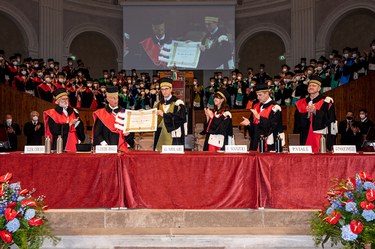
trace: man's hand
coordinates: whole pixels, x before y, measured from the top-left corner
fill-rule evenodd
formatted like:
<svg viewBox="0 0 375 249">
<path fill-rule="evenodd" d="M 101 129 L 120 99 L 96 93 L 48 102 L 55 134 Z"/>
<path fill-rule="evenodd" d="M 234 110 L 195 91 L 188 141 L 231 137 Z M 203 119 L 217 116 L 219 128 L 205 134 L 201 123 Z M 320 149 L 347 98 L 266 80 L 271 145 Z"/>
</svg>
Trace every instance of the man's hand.
<svg viewBox="0 0 375 249">
<path fill-rule="evenodd" d="M 69 122 L 69 126 L 75 125 L 79 120 L 78 117 L 77 119 L 73 119 Z"/>
<path fill-rule="evenodd" d="M 37 124 L 34 129 L 35 129 L 35 131 L 39 130 L 41 126 L 40 124 Z"/>
<path fill-rule="evenodd" d="M 157 113 L 158 116 L 163 117 L 164 113 L 162 110 L 158 110 Z"/>
<path fill-rule="evenodd" d="M 246 126 L 250 125 L 250 123 L 249 119 L 248 119 L 244 117 L 243 118 L 242 116 L 243 120 L 240 124 Z"/>
<path fill-rule="evenodd" d="M 250 109 L 250 110 L 253 114 L 255 118 L 260 119 L 260 114 L 254 109 Z"/>
</svg>

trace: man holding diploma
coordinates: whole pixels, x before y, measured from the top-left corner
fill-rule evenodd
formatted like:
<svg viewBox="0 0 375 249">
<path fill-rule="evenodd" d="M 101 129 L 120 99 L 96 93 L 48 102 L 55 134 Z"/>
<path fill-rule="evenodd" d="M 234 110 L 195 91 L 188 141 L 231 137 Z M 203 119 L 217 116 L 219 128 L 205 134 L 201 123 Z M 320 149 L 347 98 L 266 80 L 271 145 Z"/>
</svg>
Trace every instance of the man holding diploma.
<svg viewBox="0 0 375 249">
<path fill-rule="evenodd" d="M 168 78 L 161 78 L 160 81 L 160 88 L 162 95 L 161 100 L 155 104 L 155 108 L 157 108 L 158 122 L 158 126 L 154 136 L 154 150 L 158 151 L 162 151 L 162 145 L 184 145 L 185 128 L 184 125 L 186 121 L 186 111 L 185 106 L 183 101 L 179 99 L 172 95 L 172 79 Z"/>
</svg>

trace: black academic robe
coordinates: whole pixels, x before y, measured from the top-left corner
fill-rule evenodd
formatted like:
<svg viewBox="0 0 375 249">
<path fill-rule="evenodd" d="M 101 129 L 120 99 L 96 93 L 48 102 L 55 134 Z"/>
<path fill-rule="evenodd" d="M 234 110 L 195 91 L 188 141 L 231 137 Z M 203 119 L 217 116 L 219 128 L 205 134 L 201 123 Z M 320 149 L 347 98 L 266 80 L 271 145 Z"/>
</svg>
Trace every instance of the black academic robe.
<svg viewBox="0 0 375 249">
<path fill-rule="evenodd" d="M 43 143 L 42 138 L 44 135 L 44 124 L 39 122 L 38 121 L 35 125 L 33 122 L 34 121 L 30 121 L 26 123 L 25 123 L 23 131 L 24 131 L 24 135 L 28 138 L 27 139 L 26 145 L 42 145 Z M 40 125 L 40 128 L 37 130 L 35 130 L 36 125 Z"/>
<path fill-rule="evenodd" d="M 331 150 L 333 143 L 330 132 L 332 123 L 336 122 L 335 110 L 332 101 L 329 101 L 330 97 L 327 97 L 327 102 L 323 95 L 319 95 L 311 101 L 316 107 L 320 101 L 323 101 L 322 105 L 316 110 L 316 114 L 313 115 L 312 123 L 308 117 L 308 112 L 306 112 L 299 110 L 298 106 L 302 106 L 305 110 L 308 104 L 312 99 L 309 97 L 298 100 L 296 104 L 297 108 L 295 114 L 295 124 L 300 134 L 300 144 L 305 146 L 309 130 L 311 124 L 312 126 L 312 131 L 318 131 L 327 128 L 328 130 L 327 148 Z"/>
<path fill-rule="evenodd" d="M 66 146 L 68 135 L 70 128 L 68 123 L 60 124 L 56 123 L 52 118 L 48 117 L 48 123 L 49 129 L 53 137 L 52 142 L 52 149 L 55 150 L 56 148 L 56 143 L 58 136 L 62 134 L 63 142 L 63 148 L 67 147 Z M 78 139 L 82 142 L 85 140 L 84 127 L 83 123 L 81 120 L 80 122 L 76 128 L 76 134 Z M 71 107 L 68 107 L 67 110 L 69 117 L 75 111 L 75 115 L 78 119 L 80 113 Z M 63 112 L 63 108 L 59 106 L 57 106 L 53 109 L 60 115 L 64 115 Z"/>
<path fill-rule="evenodd" d="M 228 145 L 229 137 L 233 137 L 232 117 L 229 111 L 220 114 L 216 113 L 215 114 L 211 122 L 210 120 L 205 122 L 204 127 L 204 131 L 206 135 L 203 148 L 204 151 L 208 151 L 208 147 L 209 145 L 208 143 L 210 135 L 223 135 L 224 137 L 224 143 L 221 149 L 221 150 L 225 150 L 225 145 Z"/>
<path fill-rule="evenodd" d="M 281 108 L 279 107 L 275 101 L 271 101 L 265 104 L 258 103 L 254 104 L 253 108 L 258 111 L 260 115 L 260 119 L 256 121 L 256 117 L 253 117 L 253 123 L 251 124 L 254 128 L 254 134 L 252 137 L 250 145 L 250 150 L 254 150 L 254 151 L 258 150 L 260 138 L 262 136 L 266 137 L 273 136 L 273 141 L 276 141 L 276 137 L 283 132 Z M 274 144 L 270 144 L 266 147 L 267 151 L 274 150 Z"/>
<path fill-rule="evenodd" d="M 173 96 L 168 101 L 163 100 L 155 104 L 155 106 L 158 110 L 162 110 L 162 105 L 164 104 L 169 105 L 174 103 L 174 107 L 172 112 L 168 112 L 164 114 L 162 118 L 158 117 L 158 127 L 154 137 L 154 149 L 155 151 L 162 129 L 159 125 L 163 119 L 167 132 L 172 136 L 171 132 L 181 128 L 181 137 L 172 137 L 172 145 L 185 145 L 185 132 L 184 125 L 186 121 L 186 110 L 185 106 L 182 101 Z"/>
<path fill-rule="evenodd" d="M 104 141 L 109 145 L 118 145 L 119 138 L 119 134 L 114 132 L 111 132 L 98 117 L 95 122 L 94 125 L 94 137 L 93 144 L 94 146 L 99 145 L 100 145 L 102 141 Z M 125 139 L 128 145 L 133 148 L 134 146 L 134 133 L 131 133 L 127 136 L 125 136 Z M 112 109 L 107 105 L 105 108 L 106 111 L 111 114 L 112 113 Z M 120 112 L 123 108 L 119 107 L 113 110 L 116 113 Z"/>
</svg>

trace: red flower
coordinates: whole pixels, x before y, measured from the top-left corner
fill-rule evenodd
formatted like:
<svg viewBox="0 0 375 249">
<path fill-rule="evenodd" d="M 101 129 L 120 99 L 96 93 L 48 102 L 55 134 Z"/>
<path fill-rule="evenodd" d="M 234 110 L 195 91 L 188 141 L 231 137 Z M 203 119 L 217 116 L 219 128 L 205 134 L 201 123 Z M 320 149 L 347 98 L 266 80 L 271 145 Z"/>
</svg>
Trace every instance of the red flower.
<svg viewBox="0 0 375 249">
<path fill-rule="evenodd" d="M 360 203 L 361 208 L 362 208 L 366 210 L 371 210 L 375 208 L 375 205 L 371 202 L 364 201 Z"/>
<path fill-rule="evenodd" d="M 8 204 L 7 207 L 8 208 L 14 209 L 16 206 L 17 205 L 16 202 L 12 202 Z"/>
<path fill-rule="evenodd" d="M 7 221 L 11 221 L 12 220 L 17 216 L 17 212 L 14 210 L 10 208 L 7 208 L 5 211 L 5 217 Z"/>
<path fill-rule="evenodd" d="M 25 199 L 21 201 L 21 205 L 24 206 L 29 206 L 36 207 L 36 204 L 34 200 L 29 199 Z"/>
<path fill-rule="evenodd" d="M 45 223 L 44 222 L 41 218 L 33 218 L 29 220 L 28 223 L 30 226 L 39 226 Z"/>
<path fill-rule="evenodd" d="M 350 222 L 350 227 L 351 231 L 355 234 L 357 234 L 361 233 L 364 227 L 364 225 L 359 221 L 354 220 Z"/>
<path fill-rule="evenodd" d="M 4 183 L 8 181 L 12 178 L 12 174 L 10 173 L 6 173 L 5 175 L 1 176 L 0 177 L 0 183 Z"/>
<path fill-rule="evenodd" d="M 360 172 L 359 175 L 362 180 L 367 181 L 373 181 L 373 178 L 369 173 L 365 172 Z"/>
<path fill-rule="evenodd" d="M 12 241 L 12 234 L 9 232 L 5 230 L 0 230 L 0 238 L 6 243 L 11 243 Z"/>
<path fill-rule="evenodd" d="M 333 225 L 337 224 L 341 217 L 341 213 L 336 211 L 337 210 L 335 210 L 331 212 L 329 216 L 324 219 L 330 224 Z"/>
<path fill-rule="evenodd" d="M 3 185 L 1 185 L 0 188 L 0 197 L 4 195 Z"/>
<path fill-rule="evenodd" d="M 375 190 L 371 189 L 368 189 L 366 192 L 366 197 L 369 202 L 370 200 L 370 202 L 375 200 Z"/>
<path fill-rule="evenodd" d="M 27 189 L 22 189 L 24 190 L 21 190 L 17 193 L 21 196 L 23 196 L 29 193 L 29 190 Z"/>
</svg>

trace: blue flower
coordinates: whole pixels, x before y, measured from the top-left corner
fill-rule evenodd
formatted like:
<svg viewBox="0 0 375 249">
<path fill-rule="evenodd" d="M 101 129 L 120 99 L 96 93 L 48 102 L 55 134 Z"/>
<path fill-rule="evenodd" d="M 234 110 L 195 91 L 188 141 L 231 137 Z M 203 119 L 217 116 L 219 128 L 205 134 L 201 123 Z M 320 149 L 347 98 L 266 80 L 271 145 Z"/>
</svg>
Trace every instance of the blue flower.
<svg viewBox="0 0 375 249">
<path fill-rule="evenodd" d="M 375 187 L 374 183 L 366 181 L 363 185 L 363 188 L 366 190 L 370 189 L 374 189 L 375 191 Z"/>
<path fill-rule="evenodd" d="M 19 229 L 20 225 L 20 221 L 19 223 L 18 219 L 14 219 L 10 221 L 6 224 L 6 228 L 9 232 L 13 233 L 15 232 Z"/>
<path fill-rule="evenodd" d="M 350 228 L 350 225 L 346 225 L 341 228 L 342 234 L 342 238 L 346 241 L 355 241 L 353 240 L 357 239 L 358 235 L 353 233 Z"/>
<path fill-rule="evenodd" d="M 35 210 L 33 209 L 30 209 L 26 210 L 24 217 L 26 220 L 29 220 L 35 217 Z"/>
<path fill-rule="evenodd" d="M 333 210 L 334 212 L 334 208 L 332 206 L 330 207 L 326 210 L 326 214 L 328 217 Z"/>
<path fill-rule="evenodd" d="M 23 200 L 24 199 L 26 198 L 22 196 L 18 196 L 17 201 L 19 202 Z"/>
<path fill-rule="evenodd" d="M 337 200 L 335 200 L 331 202 L 331 205 L 335 210 L 336 208 L 343 209 L 342 204 L 341 206 L 341 201 Z"/>
<path fill-rule="evenodd" d="M 361 190 L 362 186 L 362 182 L 360 178 L 358 176 L 356 179 L 356 188 L 357 192 L 361 191 L 362 189 Z"/>
<path fill-rule="evenodd" d="M 20 183 L 14 183 L 10 184 L 11 189 L 14 189 L 12 190 L 17 191 L 21 189 Z"/>
<path fill-rule="evenodd" d="M 367 221 L 371 221 L 375 219 L 375 212 L 371 210 L 364 210 L 362 214 L 362 215 L 366 220 Z"/>
<path fill-rule="evenodd" d="M 350 200 L 354 200 L 354 196 L 353 196 L 352 192 L 345 192 L 345 196 Z"/>
<path fill-rule="evenodd" d="M 348 212 L 354 213 L 358 213 L 358 208 L 357 210 L 356 203 L 354 202 L 348 202 L 347 204 L 346 202 L 345 210 Z"/>
</svg>

